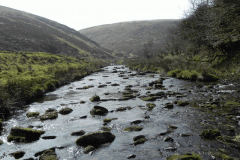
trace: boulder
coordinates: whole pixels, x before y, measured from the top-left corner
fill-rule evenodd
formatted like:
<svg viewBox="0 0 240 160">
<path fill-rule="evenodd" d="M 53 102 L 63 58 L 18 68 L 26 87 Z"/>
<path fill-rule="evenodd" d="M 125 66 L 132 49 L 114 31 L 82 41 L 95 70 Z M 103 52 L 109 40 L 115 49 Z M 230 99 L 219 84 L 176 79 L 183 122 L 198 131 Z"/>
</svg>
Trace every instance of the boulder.
<svg viewBox="0 0 240 160">
<path fill-rule="evenodd" d="M 81 137 L 76 140 L 76 144 L 80 146 L 86 147 L 90 145 L 95 147 L 99 147 L 101 145 L 106 143 L 110 143 L 114 141 L 115 139 L 115 134 L 114 136 L 111 132 L 105 131 L 98 131 L 96 132 L 90 133 Z"/>
<path fill-rule="evenodd" d="M 106 115 L 108 112 L 109 111 L 105 108 L 100 106 L 94 106 L 92 110 L 90 112 L 91 115 Z"/>
<path fill-rule="evenodd" d="M 40 136 L 45 133 L 45 131 L 35 130 L 29 128 L 15 127 L 13 128 L 11 128 L 11 130 L 10 134 L 7 138 L 9 142 L 13 141 L 20 142 L 30 142 L 34 141 L 39 140 Z"/>
</svg>

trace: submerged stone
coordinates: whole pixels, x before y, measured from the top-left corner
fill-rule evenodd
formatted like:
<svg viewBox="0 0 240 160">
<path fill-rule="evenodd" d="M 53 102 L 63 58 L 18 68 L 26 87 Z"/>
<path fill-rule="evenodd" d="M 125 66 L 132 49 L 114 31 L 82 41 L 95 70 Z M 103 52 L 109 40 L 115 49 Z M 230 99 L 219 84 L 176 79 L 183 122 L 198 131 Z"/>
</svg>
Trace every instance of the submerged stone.
<svg viewBox="0 0 240 160">
<path fill-rule="evenodd" d="M 116 136 L 111 133 L 112 132 L 104 131 L 98 131 L 96 132 L 90 133 L 81 137 L 76 140 L 76 144 L 80 146 L 86 147 L 90 145 L 95 147 L 99 147 L 101 145 L 106 143 L 110 143 L 114 141 L 115 137 Z"/>
</svg>

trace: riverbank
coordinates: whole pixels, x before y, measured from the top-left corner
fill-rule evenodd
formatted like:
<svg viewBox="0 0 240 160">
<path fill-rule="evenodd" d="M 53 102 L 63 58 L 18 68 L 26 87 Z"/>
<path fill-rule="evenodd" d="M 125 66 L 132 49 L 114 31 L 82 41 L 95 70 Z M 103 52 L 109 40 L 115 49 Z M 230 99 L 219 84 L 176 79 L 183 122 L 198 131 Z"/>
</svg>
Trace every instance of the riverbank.
<svg viewBox="0 0 240 160">
<path fill-rule="evenodd" d="M 0 55 L 0 97 L 0 112 L 2 117 L 0 118 L 4 119 L 10 115 L 9 111 L 13 111 L 20 108 L 25 105 L 30 103 L 37 99 L 42 97 L 46 93 L 52 91 L 61 86 L 68 84 L 73 81 L 79 80 L 84 77 L 98 70 L 108 63 L 104 60 L 98 59 L 88 59 L 86 58 L 82 60 L 70 57 L 60 55 L 56 55 L 48 53 L 36 52 L 1 52 Z"/>
</svg>

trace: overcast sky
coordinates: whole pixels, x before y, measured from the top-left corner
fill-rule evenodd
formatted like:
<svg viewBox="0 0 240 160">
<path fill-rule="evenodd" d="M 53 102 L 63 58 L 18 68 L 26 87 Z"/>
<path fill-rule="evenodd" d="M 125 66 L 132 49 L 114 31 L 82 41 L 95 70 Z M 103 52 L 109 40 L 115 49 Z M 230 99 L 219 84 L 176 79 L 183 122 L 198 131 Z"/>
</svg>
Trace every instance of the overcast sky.
<svg viewBox="0 0 240 160">
<path fill-rule="evenodd" d="M 12 8 L 30 13 L 47 18 L 68 26 L 74 29 L 79 30 L 90 27 L 105 24 L 109 24 L 119 22 L 141 20 L 168 19 L 178 19 L 184 17 L 184 11 L 187 11 L 189 7 L 189 0 L 143 0 L 145 1 L 137 0 L 73 0 L 13 0 L 1 0 L 0 5 Z"/>
</svg>

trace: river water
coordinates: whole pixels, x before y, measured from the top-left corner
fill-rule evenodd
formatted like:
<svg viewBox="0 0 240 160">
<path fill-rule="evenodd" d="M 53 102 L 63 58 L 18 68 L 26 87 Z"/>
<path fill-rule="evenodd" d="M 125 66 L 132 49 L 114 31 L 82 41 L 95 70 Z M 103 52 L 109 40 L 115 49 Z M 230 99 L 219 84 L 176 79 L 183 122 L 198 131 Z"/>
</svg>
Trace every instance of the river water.
<svg viewBox="0 0 240 160">
<path fill-rule="evenodd" d="M 198 134 L 206 127 L 200 124 L 207 120 L 206 113 L 196 108 L 189 106 L 183 107 L 179 107 L 175 105 L 173 109 L 168 109 L 164 108 L 165 104 L 180 98 L 186 100 L 198 97 L 206 96 L 207 91 L 200 94 L 196 91 L 198 83 L 174 79 L 175 78 L 166 78 L 163 82 L 166 90 L 156 89 L 147 90 L 148 84 L 153 81 L 158 80 L 160 76 L 156 74 L 134 75 L 136 72 L 130 70 L 124 66 L 109 66 L 104 68 L 102 72 L 94 73 L 86 77 L 81 80 L 62 87 L 45 95 L 45 97 L 30 105 L 27 109 L 16 114 L 4 123 L 4 129 L 0 138 L 4 143 L 0 148 L 0 155 L 1 159 L 14 159 L 7 154 L 21 150 L 27 152 L 22 159 L 32 158 L 36 159 L 39 157 L 34 157 L 35 153 L 54 147 L 60 160 L 91 159 L 98 160 L 125 159 L 132 154 L 136 155 L 136 159 L 154 159 L 164 160 L 168 155 L 191 153 L 201 154 L 204 159 L 215 159 L 210 153 L 217 152 L 219 148 L 223 148 L 232 152 L 236 156 L 238 151 L 228 148 L 224 145 L 215 141 L 207 141 L 202 139 Z M 111 133 L 117 137 L 111 144 L 102 146 L 94 151 L 90 154 L 83 154 L 84 148 L 77 146 L 75 142 L 78 136 L 71 136 L 72 132 L 83 130 L 87 133 L 101 130 L 104 125 L 111 128 Z M 33 129 L 39 129 L 47 132 L 41 137 L 48 136 L 56 136 L 56 139 L 46 139 L 40 138 L 40 140 L 30 143 L 19 143 L 7 142 L 7 137 L 14 126 L 28 127 L 33 125 Z M 138 90 L 138 96 L 142 96 L 147 94 L 160 92 L 161 91 L 167 93 L 171 91 L 177 92 L 181 96 L 177 97 L 169 94 L 164 97 L 153 102 L 157 105 L 152 111 L 148 111 L 143 108 L 150 102 L 142 101 L 139 97 L 128 100 L 117 100 L 122 97 L 122 93 L 127 85 L 133 85 L 132 90 Z M 57 119 L 52 120 L 40 121 L 39 118 L 27 118 L 25 113 L 36 111 L 43 115 L 48 108 L 52 108 L 59 110 L 64 107 L 73 108 L 73 112 L 67 115 L 63 115 L 59 114 Z M 107 108 L 110 112 L 105 116 L 90 116 L 90 110 L 97 105 Z M 131 126 L 131 122 L 137 120 L 143 121 L 137 125 L 143 127 L 143 131 L 127 132 L 123 131 L 125 127 Z M 133 146 L 133 137 L 144 134 L 148 140 L 143 144 Z M 158 135 L 168 130 L 170 125 L 178 127 L 173 132 L 167 135 L 162 136 Z M 101 99 L 106 99 L 106 101 L 92 102 L 88 99 L 95 95 L 99 95 Z M 116 119 L 105 125 L 103 123 L 104 118 L 114 118 Z M 130 107 L 132 108 L 121 112 L 115 111 L 120 107 Z M 168 142 L 163 140 L 170 135 L 174 141 Z M 94 86 L 88 89 L 78 89 L 89 85 Z M 105 87 L 100 88 L 97 86 L 105 84 Z M 86 103 L 79 103 L 84 100 Z M 189 135 L 184 138 L 184 134 Z M 111 84 L 120 84 L 113 86 Z M 86 119 L 80 117 L 86 116 Z"/>
</svg>

